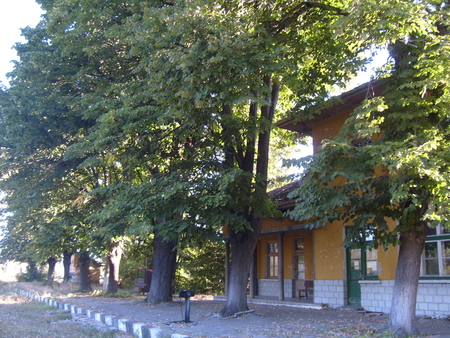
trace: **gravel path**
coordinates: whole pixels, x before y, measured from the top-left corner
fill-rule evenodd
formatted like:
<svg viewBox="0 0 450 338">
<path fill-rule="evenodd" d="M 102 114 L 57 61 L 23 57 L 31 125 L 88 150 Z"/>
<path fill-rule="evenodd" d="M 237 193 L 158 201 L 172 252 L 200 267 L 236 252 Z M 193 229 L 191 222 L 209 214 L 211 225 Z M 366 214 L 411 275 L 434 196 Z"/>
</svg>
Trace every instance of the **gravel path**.
<svg viewBox="0 0 450 338">
<path fill-rule="evenodd" d="M 200 337 L 229 338 L 253 337 L 257 338 L 272 337 L 389 337 L 380 333 L 386 325 L 388 318 L 386 314 L 360 313 L 351 311 L 330 309 L 317 310 L 296 308 L 280 306 L 250 305 L 252 312 L 235 318 L 224 319 L 216 315 L 224 304 L 220 301 L 204 300 L 191 300 L 190 323 L 182 323 L 184 312 L 184 300 L 177 300 L 172 303 L 153 306 L 146 304 L 143 297 L 139 298 L 115 298 L 80 296 L 61 299 L 62 301 L 93 310 L 144 323 L 150 326 L 162 328 L 167 331 L 188 335 L 194 338 Z M 424 337 L 442 338 L 446 337 L 450 338 L 450 321 L 446 319 L 420 319 L 417 324 Z"/>
</svg>

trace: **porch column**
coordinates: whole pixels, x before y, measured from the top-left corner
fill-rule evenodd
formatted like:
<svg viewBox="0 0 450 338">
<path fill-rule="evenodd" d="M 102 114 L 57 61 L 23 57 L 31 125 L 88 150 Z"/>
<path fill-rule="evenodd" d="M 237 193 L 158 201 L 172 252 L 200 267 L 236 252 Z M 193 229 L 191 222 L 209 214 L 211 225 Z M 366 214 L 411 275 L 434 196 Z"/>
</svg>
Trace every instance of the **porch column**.
<svg viewBox="0 0 450 338">
<path fill-rule="evenodd" d="M 225 296 L 228 296 L 229 277 L 230 263 L 230 243 L 228 239 L 225 240 L 226 244 L 226 248 L 225 267 Z"/>
<path fill-rule="evenodd" d="M 254 299 L 257 293 L 257 249 L 256 247 L 253 256 L 250 271 L 250 292 L 249 297 Z"/>
<path fill-rule="evenodd" d="M 284 300 L 284 253 L 283 255 L 284 249 L 284 233 L 279 233 L 278 236 L 278 272 L 279 292 L 279 300 Z"/>
</svg>

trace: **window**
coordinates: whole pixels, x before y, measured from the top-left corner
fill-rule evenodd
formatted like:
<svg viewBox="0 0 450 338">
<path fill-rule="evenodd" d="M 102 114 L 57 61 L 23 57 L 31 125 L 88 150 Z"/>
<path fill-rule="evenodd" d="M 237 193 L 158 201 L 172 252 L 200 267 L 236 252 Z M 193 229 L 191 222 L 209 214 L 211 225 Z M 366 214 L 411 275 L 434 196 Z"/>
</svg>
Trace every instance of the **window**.
<svg viewBox="0 0 450 338">
<path fill-rule="evenodd" d="M 366 250 L 366 276 L 378 276 L 378 251 L 374 249 L 372 250 Z"/>
<path fill-rule="evenodd" d="M 267 268 L 269 278 L 274 278 L 278 277 L 278 243 L 276 242 L 269 242 L 267 245 L 267 254 L 268 270 Z"/>
<path fill-rule="evenodd" d="M 375 249 L 368 249 L 369 245 L 374 239 L 372 226 L 367 224 L 367 228 L 365 236 L 359 241 L 355 241 L 353 247 L 347 249 L 347 253 L 348 267 L 351 274 L 352 274 L 351 279 L 359 280 L 362 279 L 378 279 L 378 251 Z M 346 229 L 349 231 L 349 228 Z"/>
<path fill-rule="evenodd" d="M 359 277 L 365 279 L 371 277 L 378 277 L 378 253 L 376 249 L 370 250 L 362 248 L 358 248 L 356 249 L 351 249 L 349 252 L 349 259 L 350 267 L 352 271 L 359 271 Z"/>
<path fill-rule="evenodd" d="M 428 235 L 425 245 L 424 252 L 422 256 L 421 275 L 425 277 L 450 277 L 450 234 L 449 230 L 440 225 L 436 227 L 429 228 Z"/>
<path fill-rule="evenodd" d="M 304 242 L 304 238 L 297 238 L 294 242 L 294 278 L 300 280 L 305 279 L 306 273 L 306 269 L 305 254 L 304 249 L 305 247 Z"/>
</svg>

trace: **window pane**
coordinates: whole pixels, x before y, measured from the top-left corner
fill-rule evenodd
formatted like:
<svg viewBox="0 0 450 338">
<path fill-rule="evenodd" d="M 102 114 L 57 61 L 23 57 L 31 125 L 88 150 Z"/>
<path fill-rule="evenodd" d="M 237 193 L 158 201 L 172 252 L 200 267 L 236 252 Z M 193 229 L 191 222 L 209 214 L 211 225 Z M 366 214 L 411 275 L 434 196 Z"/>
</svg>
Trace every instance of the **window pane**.
<svg viewBox="0 0 450 338">
<path fill-rule="evenodd" d="M 443 266 L 444 272 L 443 270 L 443 275 L 448 276 L 450 276 L 450 259 L 444 259 L 443 262 Z"/>
<path fill-rule="evenodd" d="M 269 256 L 269 277 L 274 277 L 278 276 L 278 256 Z"/>
<path fill-rule="evenodd" d="M 433 236 L 437 235 L 437 228 L 435 227 L 428 227 L 428 228 L 427 232 L 428 236 Z"/>
<path fill-rule="evenodd" d="M 367 261 L 377 261 L 378 255 L 377 256 L 378 252 L 377 250 L 367 250 L 366 253 Z"/>
<path fill-rule="evenodd" d="M 351 259 L 361 259 L 361 249 L 352 249 L 351 252 Z"/>
<path fill-rule="evenodd" d="M 367 275 L 370 276 L 374 276 L 378 275 L 377 268 L 377 261 L 368 261 L 367 264 Z"/>
<path fill-rule="evenodd" d="M 361 268 L 360 260 L 351 260 L 351 269 L 354 270 L 360 270 Z"/>
<path fill-rule="evenodd" d="M 278 261 L 278 257 L 276 256 L 271 256 L 270 259 L 270 266 L 272 267 L 276 267 L 278 264 L 277 265 Z"/>
<path fill-rule="evenodd" d="M 269 253 L 273 254 L 278 253 L 278 243 L 274 242 L 275 243 L 269 243 Z"/>
<path fill-rule="evenodd" d="M 439 267 L 438 260 L 436 259 L 429 259 L 431 260 L 426 260 L 424 261 L 425 265 L 425 274 L 428 275 L 439 275 Z"/>
<path fill-rule="evenodd" d="M 437 243 L 435 242 L 425 243 L 425 258 L 437 258 L 438 256 L 437 247 Z"/>
<path fill-rule="evenodd" d="M 295 250 L 304 250 L 304 239 L 302 238 L 300 238 L 295 240 Z"/>
<path fill-rule="evenodd" d="M 442 256 L 445 258 L 450 258 L 450 241 L 443 241 L 442 244 Z"/>
</svg>

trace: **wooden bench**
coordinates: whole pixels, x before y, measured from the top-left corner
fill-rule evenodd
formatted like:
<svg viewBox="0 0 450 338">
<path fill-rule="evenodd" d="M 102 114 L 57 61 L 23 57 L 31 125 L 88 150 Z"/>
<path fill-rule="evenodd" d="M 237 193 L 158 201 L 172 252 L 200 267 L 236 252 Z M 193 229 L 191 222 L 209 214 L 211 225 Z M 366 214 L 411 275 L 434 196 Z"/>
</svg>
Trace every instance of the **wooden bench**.
<svg viewBox="0 0 450 338">
<path fill-rule="evenodd" d="M 305 297 L 307 299 L 309 298 L 309 294 L 312 293 L 313 293 L 314 287 L 314 281 L 312 280 L 305 280 L 304 282 L 304 286 L 298 290 L 299 292 L 299 298 Z"/>
</svg>

